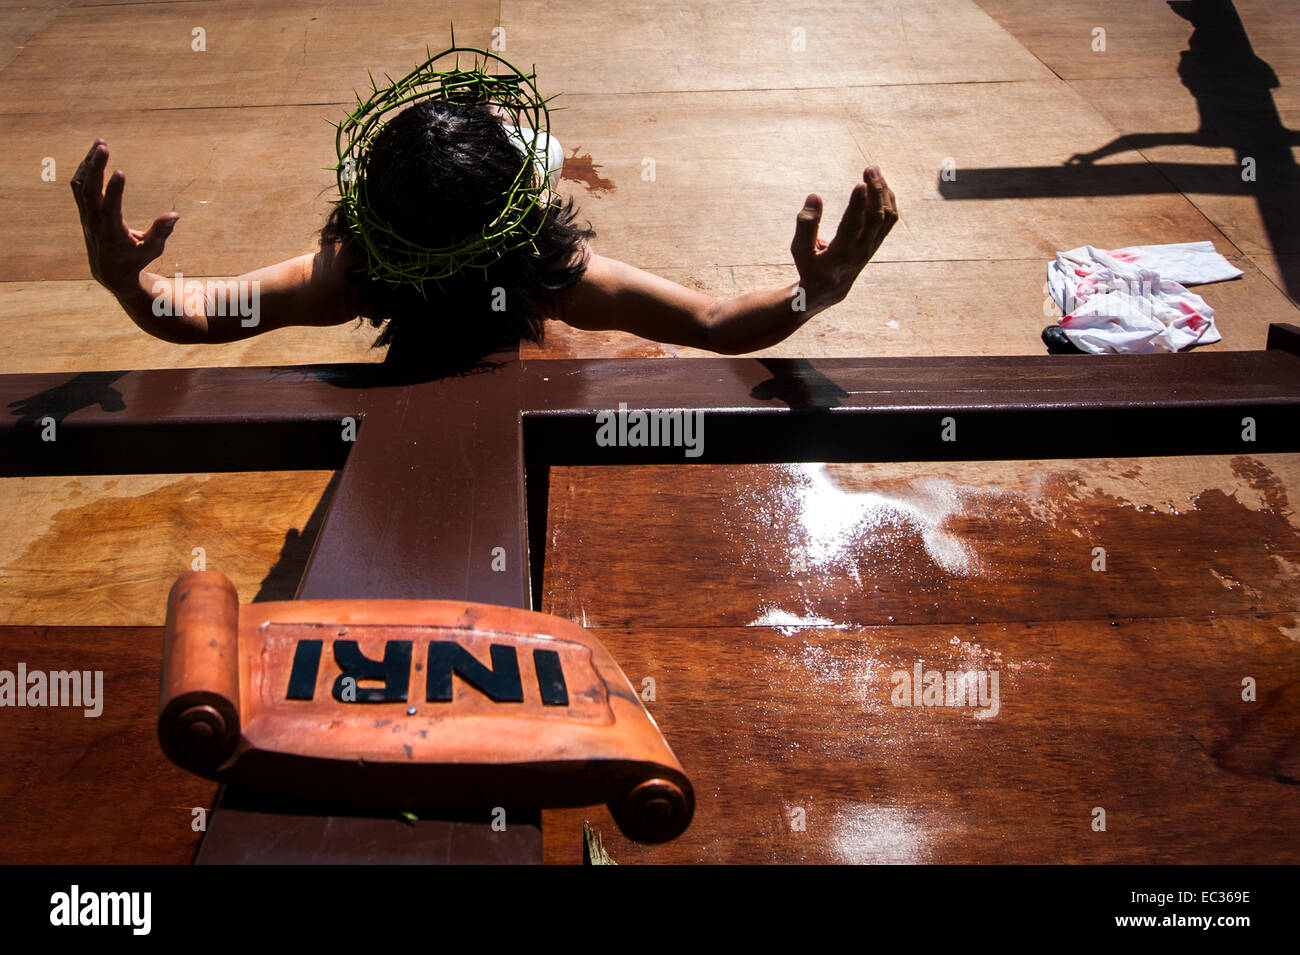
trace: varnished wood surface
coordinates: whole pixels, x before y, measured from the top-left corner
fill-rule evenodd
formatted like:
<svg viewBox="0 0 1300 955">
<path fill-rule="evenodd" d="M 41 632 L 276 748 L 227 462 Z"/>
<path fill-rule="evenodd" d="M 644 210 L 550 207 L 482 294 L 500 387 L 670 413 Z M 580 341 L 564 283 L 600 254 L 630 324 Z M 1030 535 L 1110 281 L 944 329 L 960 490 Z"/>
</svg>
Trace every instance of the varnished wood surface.
<svg viewBox="0 0 1300 955">
<path fill-rule="evenodd" d="M 75 626 L 161 626 L 171 580 L 193 567 L 201 547 L 204 565 L 223 570 L 247 600 L 291 599 L 312 548 L 327 503 L 332 472 L 240 472 L 209 474 L 7 478 L 0 481 L 0 521 L 6 529 L 0 540 L 0 622 L 7 624 Z"/>
<path fill-rule="evenodd" d="M 743 627 L 771 620 L 849 626 L 1005 622 L 1292 611 L 1300 609 L 1300 533 L 1291 494 L 1300 476 L 1296 454 L 1235 457 L 872 465 L 672 466 L 553 469 L 544 600 L 548 610 L 595 627 Z M 1106 550 L 1105 571 L 1092 571 L 1097 546 Z"/>
<path fill-rule="evenodd" d="M 0 668 L 14 672 L 21 661 L 29 670 L 103 670 L 103 712 L 90 719 L 80 709 L 24 707 L 0 709 L 0 756 L 7 770 L 0 777 L 0 864 L 185 864 L 191 862 L 201 836 L 193 810 L 210 808 L 218 786 L 171 765 L 157 744 L 156 727 L 162 630 L 154 627 L 0 627 Z"/>
<path fill-rule="evenodd" d="M 1242 197 L 1176 193 L 947 201 L 939 191 L 938 168 L 1049 167 L 1132 132 L 1196 128 L 1196 106 L 1174 74 L 1190 28 L 1162 2 L 961 2 L 859 5 L 699 4 L 461 3 L 439 15 L 377 0 L 364 4 L 4 4 L 0 12 L 0 125 L 9 214 L 0 226 L 0 330 L 4 373 L 371 359 L 369 329 L 282 331 L 241 345 L 187 349 L 148 340 L 87 277 L 67 181 L 91 138 L 105 134 L 128 177 L 126 209 L 133 223 L 174 207 L 184 216 L 160 267 L 199 277 L 249 269 L 309 249 L 329 199 L 330 127 L 369 69 L 405 72 L 454 18 L 459 41 L 485 44 L 498 21 L 508 29 L 508 55 L 565 97 L 553 129 L 571 154 L 563 186 L 599 231 L 596 249 L 721 295 L 793 280 L 786 252 L 795 211 L 807 191 L 822 193 L 831 225 L 863 164 L 883 165 L 905 217 L 848 300 L 769 353 L 789 356 L 1040 354 L 1045 264 L 1056 248 L 1209 239 L 1248 274 L 1238 282 L 1203 287 L 1230 349 L 1261 347 L 1265 323 L 1296 319 L 1283 293 L 1296 262 Z M 624 846 L 600 809 L 592 814 L 617 859 L 1287 861 L 1294 788 L 1265 778 L 1270 770 L 1294 780 L 1296 590 L 1295 459 L 1259 456 L 1235 469 L 1231 459 L 829 469 L 572 471 L 553 474 L 547 608 L 593 625 L 631 676 L 668 673 L 654 712 L 700 791 L 701 814 L 685 841 L 647 853 Z M 29 479 L 1 484 L 0 623 L 160 623 L 163 595 L 197 543 L 248 594 L 297 576 L 329 475 L 207 476 Z M 140 781 L 168 768 L 151 737 L 157 661 L 151 638 L 128 692 L 138 713 L 102 741 L 87 735 L 111 724 L 53 711 L 0 711 L 37 721 L 0 737 L 25 772 L 6 774 L 6 852 L 53 861 L 184 861 L 192 850 L 188 803 L 209 804 L 183 773 L 154 791 Z M 1007 670 L 1007 708 L 996 721 L 889 707 L 878 686 L 849 691 L 869 649 L 883 663 L 975 644 L 1056 668 Z M 1296 129 L 1294 16 L 1271 0 L 1237 0 L 1256 51 L 1283 80 L 1273 94 L 1285 126 Z M 668 356 L 676 350 L 621 336 L 553 330 L 543 356 Z M 845 549 L 808 534 L 803 518 L 844 507 L 880 517 L 875 534 L 849 533 Z M 548 859 L 580 858 L 580 814 L 548 818 Z M 1231 150 L 1170 146 L 1140 154 L 1153 162 L 1232 161 Z M 1253 723 L 1230 694 L 1258 661 L 1261 690 Z M 1 668 L 51 639 L 12 631 Z M 1092 805 L 1117 806 L 1106 834 L 1086 828 Z M 957 542 L 978 558 L 977 573 L 955 574 L 930 553 L 962 566 Z M 1092 537 L 1109 552 L 1105 576 L 1086 569 Z M 807 809 L 808 832 L 789 833 L 786 804 Z M 1086 52 L 1092 26 L 1108 28 L 1109 53 Z M 125 630 L 87 636 L 87 646 L 120 648 Z M 187 52 L 193 26 L 208 29 L 209 53 Z M 787 49 L 794 26 L 808 34 L 802 57 Z M 57 182 L 39 179 L 44 156 L 58 159 Z M 1138 171 L 1139 184 L 1169 180 L 1156 168 Z M 640 178 L 645 157 L 656 159 L 656 180 Z"/>
<path fill-rule="evenodd" d="M 1300 814 L 1294 791 L 1300 772 L 1296 731 L 1300 714 L 1294 613 L 1097 621 L 781 631 L 769 628 L 597 629 L 635 684 L 653 677 L 657 701 L 647 704 L 695 785 L 698 809 L 691 828 L 671 844 L 639 847 L 622 838 L 603 808 L 544 813 L 546 858 L 556 863 L 580 861 L 582 820 L 589 819 L 618 863 L 1296 863 L 1300 854 L 1294 835 Z M 919 663 L 927 670 L 999 670 L 999 713 L 981 720 L 970 708 L 893 706 L 891 674 Z M 1249 675 L 1259 682 L 1259 701 L 1241 701 L 1241 680 Z M 1091 829 L 1096 807 L 1106 810 L 1106 832 Z"/>
<path fill-rule="evenodd" d="M 618 861 L 1230 862 L 1292 861 L 1297 755 L 1297 529 L 1291 498 L 1298 458 L 1291 456 L 828 467 L 818 481 L 778 468 L 557 469 L 553 476 L 545 608 L 591 626 L 638 688 L 653 677 L 657 698 L 646 702 L 695 785 L 699 805 L 692 829 L 668 847 L 646 848 L 622 841 L 603 807 L 546 815 L 547 861 L 578 862 L 582 818 L 592 818 Z M 21 753 L 34 800 L 58 808 L 72 798 L 32 741 L 55 720 L 70 763 L 88 746 L 85 785 L 117 799 L 115 821 L 78 828 L 48 851 L 99 860 L 173 859 L 193 847 L 186 832 L 122 836 L 172 794 L 118 783 L 125 769 L 87 733 L 121 710 L 109 708 L 98 723 L 53 710 L 13 710 L 32 728 L 3 737 Z M 130 697 L 140 760 L 163 759 L 150 737 L 156 693 L 156 631 L 61 631 L 60 654 L 38 655 L 40 630 L 10 631 L 0 667 L 104 667 L 109 702 Z M 983 721 L 966 710 L 892 707 L 890 673 L 918 663 L 929 669 L 999 670 L 1001 712 Z M 45 842 L 35 821 L 6 843 L 28 853 Z M 1092 542 L 1108 547 L 1107 571 L 1090 571 Z M 1259 682 L 1258 703 L 1239 700 L 1244 676 Z M 1107 833 L 1089 828 L 1095 806 L 1108 810 Z M 804 809 L 806 831 L 789 829 L 794 808 Z M 17 788 L 6 805 L 28 805 Z M 116 677 L 125 654 L 130 681 Z"/>
<path fill-rule="evenodd" d="M 724 468 L 554 469 L 545 608 L 595 628 L 637 688 L 653 678 L 656 700 L 647 703 L 696 786 L 700 807 L 691 830 L 667 847 L 645 848 L 620 839 L 603 809 L 546 814 L 547 861 L 576 862 L 584 817 L 600 828 L 616 860 L 631 862 L 1294 862 L 1300 727 L 1300 526 L 1289 495 L 1300 458 L 1281 456 L 1094 461 Z M 967 709 L 892 706 L 890 675 L 921 662 L 925 670 L 999 670 L 1001 703 L 999 715 L 979 720 Z M 1258 681 L 1258 702 L 1240 700 L 1244 677 Z M 1107 832 L 1090 829 L 1096 805 L 1108 811 Z M 1106 571 L 1092 570 L 1094 545 L 1107 548 Z M 790 829 L 795 808 L 803 808 L 807 831 Z"/>
</svg>

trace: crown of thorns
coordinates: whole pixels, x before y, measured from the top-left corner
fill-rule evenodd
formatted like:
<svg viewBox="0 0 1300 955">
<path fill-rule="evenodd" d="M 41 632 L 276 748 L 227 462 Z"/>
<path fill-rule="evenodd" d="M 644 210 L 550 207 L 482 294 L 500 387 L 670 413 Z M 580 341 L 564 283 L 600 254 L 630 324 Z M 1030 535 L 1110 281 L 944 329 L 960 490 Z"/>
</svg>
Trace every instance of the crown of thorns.
<svg viewBox="0 0 1300 955">
<path fill-rule="evenodd" d="M 454 46 L 428 59 L 405 76 L 382 87 L 370 76 L 372 95 L 364 102 L 358 94 L 356 108 L 336 127 L 337 175 L 340 204 L 364 253 L 370 277 L 395 284 L 414 283 L 423 293 L 425 284 L 449 277 L 467 269 L 485 269 L 513 249 L 532 244 L 545 219 L 546 176 L 527 160 L 503 196 L 501 212 L 475 235 L 452 245 L 432 248 L 399 235 L 369 208 L 365 198 L 368 149 L 395 111 L 422 100 L 435 99 L 498 108 L 515 118 L 517 126 L 530 128 L 534 139 L 526 144 L 534 156 L 546 154 L 538 148 L 549 135 L 549 100 L 539 96 L 534 73 L 524 73 L 499 56 L 479 48 Z M 472 54 L 473 66 L 462 70 L 459 57 Z M 451 68 L 436 69 L 437 62 L 454 55 Z M 531 215 L 540 206 L 544 214 Z"/>
</svg>

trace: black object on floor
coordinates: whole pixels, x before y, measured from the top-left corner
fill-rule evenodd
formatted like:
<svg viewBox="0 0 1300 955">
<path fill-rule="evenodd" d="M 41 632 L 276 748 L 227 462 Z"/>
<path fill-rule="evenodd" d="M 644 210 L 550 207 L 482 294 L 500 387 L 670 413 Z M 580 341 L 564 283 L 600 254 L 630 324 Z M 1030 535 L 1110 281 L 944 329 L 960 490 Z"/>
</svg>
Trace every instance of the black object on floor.
<svg viewBox="0 0 1300 955">
<path fill-rule="evenodd" d="M 1050 354 L 1087 354 L 1073 344 L 1058 325 L 1049 325 L 1043 329 L 1041 336 Z"/>
</svg>

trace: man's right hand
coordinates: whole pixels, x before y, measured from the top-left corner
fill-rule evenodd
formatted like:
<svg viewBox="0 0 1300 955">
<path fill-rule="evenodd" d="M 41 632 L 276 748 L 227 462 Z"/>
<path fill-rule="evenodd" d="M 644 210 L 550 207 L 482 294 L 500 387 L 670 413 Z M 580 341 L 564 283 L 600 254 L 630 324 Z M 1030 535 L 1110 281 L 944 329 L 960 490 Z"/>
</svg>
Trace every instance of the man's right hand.
<svg viewBox="0 0 1300 955">
<path fill-rule="evenodd" d="M 175 213 L 165 213 L 156 219 L 146 233 L 127 228 L 122 211 L 122 202 L 125 178 L 121 170 L 115 171 L 104 189 L 104 173 L 110 152 L 104 139 L 97 139 L 75 173 L 71 185 L 79 210 L 91 273 L 93 277 L 116 295 L 136 290 L 140 273 L 147 264 L 160 256 L 179 216 Z"/>
</svg>

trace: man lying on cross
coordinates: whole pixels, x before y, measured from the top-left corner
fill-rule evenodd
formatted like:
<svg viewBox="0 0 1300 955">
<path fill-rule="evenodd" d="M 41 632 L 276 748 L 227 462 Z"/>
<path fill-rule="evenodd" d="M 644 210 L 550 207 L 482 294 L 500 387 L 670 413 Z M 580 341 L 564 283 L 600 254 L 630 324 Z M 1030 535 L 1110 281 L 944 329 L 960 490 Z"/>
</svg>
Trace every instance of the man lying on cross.
<svg viewBox="0 0 1300 955">
<path fill-rule="evenodd" d="M 231 309 L 217 296 L 173 288 L 173 279 L 144 270 L 162 251 L 180 216 L 161 214 L 145 232 L 128 228 L 122 210 L 125 175 L 117 169 L 103 185 L 110 150 L 104 140 L 96 140 L 73 179 L 92 276 L 109 289 L 141 330 L 175 343 L 230 342 L 281 327 L 338 325 L 361 317 L 382 331 L 375 345 L 398 345 L 405 359 L 444 374 L 471 367 L 487 355 L 525 340 L 541 341 L 547 319 L 582 329 L 624 331 L 655 341 L 733 355 L 762 349 L 785 339 L 815 315 L 842 300 L 899 218 L 895 197 L 877 167 L 866 168 L 831 242 L 818 238 L 822 199 L 810 194 L 797 217 L 791 251 L 799 278 L 782 287 L 719 299 L 594 252 L 588 243 L 594 232 L 575 224 L 576 209 L 548 188 L 545 150 L 535 156 L 520 139 L 533 131 L 510 126 L 492 105 L 453 96 L 420 99 L 370 130 L 360 165 L 350 156 L 340 182 L 342 197 L 323 228 L 318 250 L 223 281 L 257 289 L 255 315 Z"/>
</svg>

